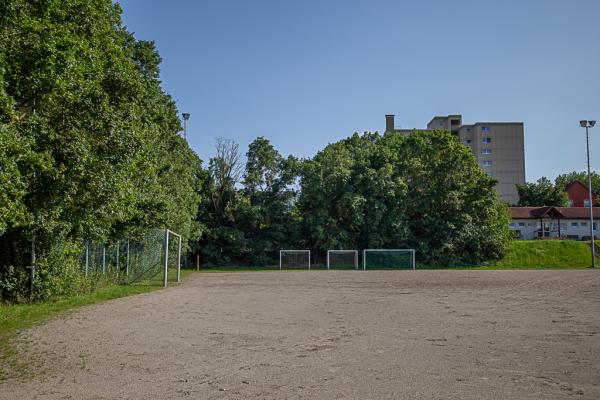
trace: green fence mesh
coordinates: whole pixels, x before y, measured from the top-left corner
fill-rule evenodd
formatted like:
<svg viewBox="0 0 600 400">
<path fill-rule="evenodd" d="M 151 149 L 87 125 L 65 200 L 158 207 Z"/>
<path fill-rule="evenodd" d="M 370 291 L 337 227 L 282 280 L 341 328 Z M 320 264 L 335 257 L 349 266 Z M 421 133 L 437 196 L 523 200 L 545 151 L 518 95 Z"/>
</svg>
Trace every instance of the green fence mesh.
<svg viewBox="0 0 600 400">
<path fill-rule="evenodd" d="M 366 250 L 363 252 L 364 262 L 364 269 L 413 269 L 413 252 L 409 250 Z"/>
<path fill-rule="evenodd" d="M 111 243 L 103 243 L 85 242 L 83 250 L 83 270 L 88 277 L 110 281 L 122 284 L 128 284 L 142 282 L 150 284 L 163 284 L 165 257 L 168 253 L 167 265 L 168 269 L 168 282 L 176 282 L 178 277 L 177 273 L 180 254 L 180 239 L 178 235 L 169 232 L 169 251 L 165 253 L 165 239 L 167 234 L 165 230 L 155 229 L 140 237 L 126 239 Z"/>
</svg>

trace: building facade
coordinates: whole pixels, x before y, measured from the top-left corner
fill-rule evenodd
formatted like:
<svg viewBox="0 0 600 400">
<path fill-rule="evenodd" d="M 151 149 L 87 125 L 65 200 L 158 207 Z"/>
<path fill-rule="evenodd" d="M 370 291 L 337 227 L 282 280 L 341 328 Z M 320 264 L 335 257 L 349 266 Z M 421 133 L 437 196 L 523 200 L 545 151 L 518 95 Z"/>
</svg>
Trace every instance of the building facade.
<svg viewBox="0 0 600 400">
<path fill-rule="evenodd" d="M 497 180 L 496 188 L 501 199 L 513 205 L 517 204 L 519 200 L 516 185 L 525 183 L 524 132 L 524 126 L 522 122 L 478 122 L 463 126 L 462 115 L 449 115 L 447 116 L 435 116 L 427 125 L 427 130 L 441 129 L 449 131 L 458 137 L 460 141 L 471 149 L 480 166 L 484 171 Z M 410 134 L 415 129 L 395 129 L 394 115 L 386 115 L 386 132 L 395 132 L 403 134 Z"/>
<path fill-rule="evenodd" d="M 589 207 L 589 194 L 587 186 L 578 181 L 576 181 L 567 185 L 565 189 L 567 193 L 569 200 L 569 207 Z M 592 202 L 594 202 L 598 199 L 596 193 L 592 193 Z"/>
<path fill-rule="evenodd" d="M 589 208 L 585 207 L 556 207 L 547 206 L 543 207 L 510 207 L 511 219 L 509 229 L 514 232 L 516 238 L 525 240 L 529 240 L 541 238 L 556 238 L 582 240 L 589 240 L 590 236 L 589 215 Z M 593 223 L 594 237 L 598 237 L 600 225 L 600 207 L 593 207 Z"/>
</svg>

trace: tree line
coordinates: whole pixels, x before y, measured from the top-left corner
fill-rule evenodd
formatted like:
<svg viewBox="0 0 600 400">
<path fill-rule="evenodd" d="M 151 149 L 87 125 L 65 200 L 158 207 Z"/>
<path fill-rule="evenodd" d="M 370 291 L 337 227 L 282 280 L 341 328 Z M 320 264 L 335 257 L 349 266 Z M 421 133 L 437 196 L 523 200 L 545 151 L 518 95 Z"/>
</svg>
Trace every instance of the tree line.
<svg viewBox="0 0 600 400">
<path fill-rule="evenodd" d="M 244 155 L 234 140 L 218 139 L 215 154 L 205 166 L 180 135 L 181 128 L 175 103 L 160 85 L 160 55 L 152 41 L 137 40 L 122 24 L 120 6 L 109 0 L 9 0 L 0 2 L 0 296 L 16 302 L 28 296 L 42 299 L 71 293 L 89 285 L 81 276 L 81 250 L 84 240 L 103 242 L 141 235 L 153 228 L 170 228 L 185 237 L 184 248 L 192 255 L 198 254 L 204 265 L 274 265 L 280 248 L 309 248 L 322 255 L 327 249 L 415 248 L 419 262 L 439 265 L 472 264 L 502 256 L 509 239 L 507 209 L 494 190 L 495 181 L 480 169 L 471 152 L 446 131 L 418 132 L 408 135 L 364 133 L 330 144 L 308 160 L 281 154 L 262 136 L 252 142 Z M 33 253 L 38 276 L 32 292 L 29 287 Z"/>
<path fill-rule="evenodd" d="M 8 0 L 0 2 L 0 291 L 3 298 L 14 298 L 29 292 L 29 278 L 32 254 L 36 254 L 39 277 L 33 291 L 36 297 L 42 298 L 70 292 L 80 287 L 80 249 L 83 240 L 106 241 L 115 238 L 142 234 L 150 228 L 167 226 L 190 239 L 199 237 L 196 221 L 201 177 L 200 160 L 178 133 L 181 129 L 174 100 L 161 89 L 159 77 L 161 59 L 152 41 L 137 40 L 122 24 L 120 7 L 109 0 Z"/>
<path fill-rule="evenodd" d="M 200 255 L 203 265 L 275 265 L 281 248 L 312 249 L 316 254 L 316 259 L 322 261 L 328 249 L 415 248 L 419 262 L 431 265 L 469 265 L 500 257 L 504 252 L 509 239 L 507 206 L 500 201 L 494 188 L 496 181 L 481 170 L 470 150 L 445 131 L 416 131 L 409 135 L 368 133 L 357 134 L 327 146 L 310 159 L 300 160 L 292 156 L 284 157 L 262 136 L 250 143 L 246 157 L 246 164 L 242 167 L 239 146 L 232 141 L 221 139 L 217 141 L 216 156 L 210 160 L 205 182 L 202 187 L 198 219 L 203 234 L 192 250 Z"/>
</svg>

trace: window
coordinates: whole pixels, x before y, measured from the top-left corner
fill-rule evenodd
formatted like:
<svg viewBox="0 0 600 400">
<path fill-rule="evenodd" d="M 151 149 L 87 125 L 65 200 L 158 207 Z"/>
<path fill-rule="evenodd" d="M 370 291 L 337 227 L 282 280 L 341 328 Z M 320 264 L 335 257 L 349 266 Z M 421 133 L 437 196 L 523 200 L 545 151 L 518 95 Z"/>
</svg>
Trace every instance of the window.
<svg viewBox="0 0 600 400">
<path fill-rule="evenodd" d="M 515 223 L 510 223 L 510 227 L 515 227 Z"/>
<path fill-rule="evenodd" d="M 471 132 L 471 128 L 466 128 L 467 133 L 468 132 Z"/>
<path fill-rule="evenodd" d="M 492 161 L 490 160 L 484 160 L 483 162 L 483 166 L 486 167 L 491 167 L 492 165 Z"/>
<path fill-rule="evenodd" d="M 522 227 L 526 226 L 525 225 L 525 223 L 523 222 L 519 222 L 519 226 Z"/>
<path fill-rule="evenodd" d="M 482 143 L 491 143 L 492 141 L 491 137 L 483 137 L 482 139 Z"/>
<path fill-rule="evenodd" d="M 469 140 L 468 138 L 466 141 L 467 144 L 470 144 L 471 142 L 470 138 Z"/>
<path fill-rule="evenodd" d="M 490 128 L 485 126 L 482 126 L 481 129 L 482 132 L 489 132 L 490 130 Z"/>
<path fill-rule="evenodd" d="M 529 222 L 528 225 L 530 227 L 536 226 L 535 225 L 535 223 L 533 223 Z"/>
<path fill-rule="evenodd" d="M 482 154 L 487 155 L 493 154 L 492 153 L 492 149 L 482 149 Z"/>
<path fill-rule="evenodd" d="M 451 121 L 451 125 L 454 126 L 458 126 L 460 122 L 460 121 L 456 119 L 452 119 Z"/>
<path fill-rule="evenodd" d="M 587 227 L 587 222 L 580 222 L 580 226 L 583 227 Z"/>
<path fill-rule="evenodd" d="M 443 127 L 444 126 L 444 122 L 442 121 L 440 121 L 439 126 Z"/>
<path fill-rule="evenodd" d="M 595 221 L 593 224 L 593 230 L 597 230 L 597 224 Z"/>
<path fill-rule="evenodd" d="M 584 207 L 589 207 L 590 205 L 589 199 L 585 199 L 584 202 Z"/>
<path fill-rule="evenodd" d="M 569 199 L 568 202 L 568 207 L 573 207 L 573 200 Z"/>
<path fill-rule="evenodd" d="M 578 225 L 578 223 L 576 222 L 572 222 L 571 225 L 573 227 L 577 227 Z"/>
</svg>

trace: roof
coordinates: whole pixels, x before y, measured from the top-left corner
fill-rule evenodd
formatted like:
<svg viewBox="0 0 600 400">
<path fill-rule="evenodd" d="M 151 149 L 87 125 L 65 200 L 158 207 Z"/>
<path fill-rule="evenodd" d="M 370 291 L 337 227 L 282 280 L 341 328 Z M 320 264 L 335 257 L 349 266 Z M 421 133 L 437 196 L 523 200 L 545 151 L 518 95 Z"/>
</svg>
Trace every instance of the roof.
<svg viewBox="0 0 600 400">
<path fill-rule="evenodd" d="M 584 191 L 588 191 L 588 187 L 580 181 L 578 180 L 571 182 L 566 185 L 565 190 L 566 191 L 568 192 L 570 188 L 577 185 L 582 187 L 586 190 Z M 593 194 L 591 195 L 596 196 L 596 193 L 594 192 L 591 193 Z"/>
<path fill-rule="evenodd" d="M 589 207 L 559 207 L 545 206 L 543 207 L 510 207 L 510 211 L 512 219 L 529 219 L 550 218 L 573 219 L 589 219 Z M 600 207 L 593 207 L 593 215 L 594 219 L 600 219 Z"/>
<path fill-rule="evenodd" d="M 438 119 L 442 119 L 457 118 L 457 117 L 462 119 L 462 114 L 452 114 L 444 116 L 437 115 L 435 116 L 429 121 L 427 125 L 431 124 L 434 120 Z"/>
</svg>

